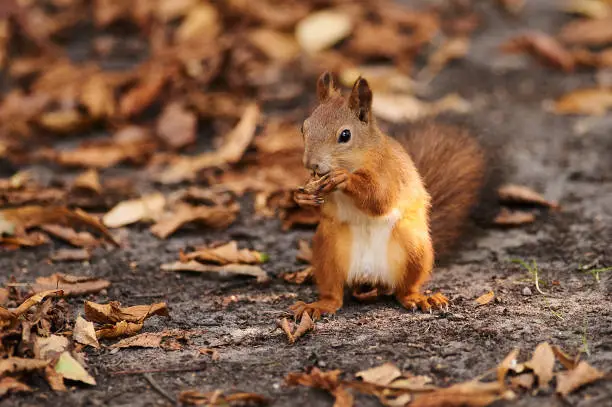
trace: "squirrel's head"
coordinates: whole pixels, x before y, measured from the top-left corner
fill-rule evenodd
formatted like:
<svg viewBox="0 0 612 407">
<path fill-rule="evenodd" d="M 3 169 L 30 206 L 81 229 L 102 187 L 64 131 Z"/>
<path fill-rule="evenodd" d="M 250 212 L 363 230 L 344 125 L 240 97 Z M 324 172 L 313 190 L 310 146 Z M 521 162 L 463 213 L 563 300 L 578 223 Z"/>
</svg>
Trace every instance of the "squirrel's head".
<svg viewBox="0 0 612 407">
<path fill-rule="evenodd" d="M 331 73 L 325 72 L 319 78 L 317 84 L 317 92 L 319 104 L 310 116 L 303 122 L 302 131 L 305 148 L 303 158 L 303 162 L 306 168 L 319 175 L 324 175 L 333 169 L 343 168 L 349 171 L 354 171 L 362 166 L 364 155 L 370 149 L 375 148 L 380 139 L 372 114 L 372 92 L 366 80 L 360 77 L 356 81 L 348 98 L 343 97 L 335 87 Z"/>
</svg>

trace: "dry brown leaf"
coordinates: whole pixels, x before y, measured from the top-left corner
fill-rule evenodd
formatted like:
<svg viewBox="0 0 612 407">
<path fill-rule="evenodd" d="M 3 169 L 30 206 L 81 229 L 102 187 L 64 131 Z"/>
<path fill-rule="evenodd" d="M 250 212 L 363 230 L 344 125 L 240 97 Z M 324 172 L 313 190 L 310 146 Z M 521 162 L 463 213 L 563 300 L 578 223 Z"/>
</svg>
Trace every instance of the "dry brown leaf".
<svg viewBox="0 0 612 407">
<path fill-rule="evenodd" d="M 91 257 L 91 253 L 86 249 L 60 249 L 54 253 L 50 256 L 50 260 L 55 262 L 74 261 L 88 261 Z"/>
<path fill-rule="evenodd" d="M 547 200 L 540 194 L 528 187 L 514 184 L 507 184 L 502 186 L 498 190 L 498 196 L 501 201 L 507 203 L 514 203 L 538 205 L 551 208 L 558 208 L 558 204 L 556 202 Z"/>
<path fill-rule="evenodd" d="M 470 381 L 445 388 L 439 389 L 432 392 L 420 395 L 409 405 L 412 407 L 485 407 L 500 399 L 513 399 L 515 394 L 510 391 L 504 391 L 504 387 L 497 382 L 493 382 L 485 383 L 477 381 Z"/>
<path fill-rule="evenodd" d="M 465 57 L 469 51 L 470 41 L 468 37 L 455 37 L 447 40 L 434 52 L 429 57 L 427 65 L 424 69 L 423 73 L 419 76 L 427 75 L 425 76 L 430 79 L 437 75 L 448 63 L 454 60 L 461 59 Z"/>
<path fill-rule="evenodd" d="M 220 356 L 218 351 L 214 349 L 210 348 L 202 348 L 198 349 L 198 351 L 200 354 L 209 355 L 213 361 L 215 361 L 219 360 Z"/>
<path fill-rule="evenodd" d="M 559 38 L 565 43 L 573 45 L 577 45 L 600 46 L 612 43 L 612 18 L 608 17 L 609 18 L 596 20 L 582 19 L 574 20 L 563 26 L 559 34 Z"/>
<path fill-rule="evenodd" d="M 44 369 L 49 363 L 49 361 L 36 359 L 29 359 L 17 357 L 10 357 L 5 359 L 0 360 L 0 377 L 4 377 L 9 374 L 12 374 L 26 372 Z"/>
<path fill-rule="evenodd" d="M 476 304 L 480 306 L 485 305 L 489 303 L 494 299 L 495 295 L 493 291 L 489 291 L 489 292 L 482 295 L 475 300 Z"/>
<path fill-rule="evenodd" d="M 36 359 L 45 360 L 50 360 L 54 359 L 69 348 L 70 344 L 68 338 L 58 335 L 51 335 L 47 337 L 36 336 L 34 340 L 34 355 Z"/>
<path fill-rule="evenodd" d="M 223 229 L 227 227 L 235 221 L 239 208 L 238 204 L 226 205 L 221 205 L 212 207 L 200 206 L 196 207 L 185 203 L 181 203 L 174 206 L 171 212 L 166 213 L 158 222 L 151 227 L 151 232 L 156 236 L 162 239 L 166 238 L 175 232 L 184 225 L 192 222 L 196 222 L 205 226 L 218 229 Z"/>
<path fill-rule="evenodd" d="M 571 114 L 584 115 L 603 116 L 612 106 L 612 89 L 600 88 L 587 88 L 576 90 L 564 95 L 554 102 L 553 111 L 557 114 Z"/>
<path fill-rule="evenodd" d="M 126 338 L 110 346 L 111 349 L 118 348 L 134 347 L 157 348 L 161 347 L 162 341 L 164 334 L 162 333 L 143 333 L 130 337 Z"/>
<path fill-rule="evenodd" d="M 92 385 L 96 385 L 96 381 L 72 355 L 67 351 L 62 353 L 54 367 L 56 372 L 62 375 L 66 379 L 77 381 Z"/>
<path fill-rule="evenodd" d="M 165 302 L 156 303 L 149 305 L 140 305 L 128 307 L 121 307 L 119 302 L 113 301 L 107 304 L 98 304 L 87 300 L 84 305 L 85 316 L 90 321 L 104 324 L 109 323 L 116 323 L 121 321 L 134 322 L 142 322 L 147 318 L 154 315 L 169 316 L 167 305 Z"/>
<path fill-rule="evenodd" d="M 82 190 L 98 194 L 102 194 L 102 187 L 98 173 L 95 169 L 91 169 L 79 175 L 74 181 L 72 185 L 72 190 Z"/>
<path fill-rule="evenodd" d="M 148 66 L 146 72 L 136 87 L 133 88 L 121 98 L 119 106 L 119 111 L 122 116 L 126 118 L 139 114 L 152 104 L 161 92 L 168 78 L 167 74 L 162 66 L 157 66 L 154 64 Z"/>
<path fill-rule="evenodd" d="M 508 371 L 516 369 L 517 363 L 517 358 L 519 354 L 520 350 L 518 349 L 513 349 L 499 364 L 496 369 L 497 373 L 497 378 L 498 382 L 501 387 L 505 387 L 505 379 Z M 492 291 L 489 293 L 493 293 Z"/>
<path fill-rule="evenodd" d="M 93 323 L 84 319 L 84 318 L 79 315 L 76 320 L 73 332 L 73 337 L 75 341 L 84 345 L 88 345 L 93 347 L 97 349 L 101 347 L 97 339 L 95 329 Z"/>
<path fill-rule="evenodd" d="M 511 211 L 506 208 L 502 208 L 493 220 L 494 224 L 502 226 L 517 226 L 526 224 L 533 223 L 536 219 L 534 214 L 529 212 L 523 211 Z"/>
<path fill-rule="evenodd" d="M 83 129 L 90 121 L 85 116 L 75 109 L 68 109 L 66 110 L 61 110 L 43 113 L 38 119 L 38 124 L 45 129 L 57 133 L 68 133 Z"/>
<path fill-rule="evenodd" d="M 293 335 L 291 331 L 292 331 L 291 324 L 287 318 L 283 318 L 282 320 L 278 321 L 277 322 L 278 327 L 284 332 L 290 344 L 293 340 Z"/>
<path fill-rule="evenodd" d="M 129 200 L 120 203 L 103 216 L 103 222 L 107 227 L 116 228 L 128 225 L 136 222 L 154 220 L 160 217 L 166 205 L 166 199 L 162 193 L 152 193 L 137 199 Z"/>
<path fill-rule="evenodd" d="M 373 65 L 371 66 L 362 66 L 355 68 L 348 68 L 339 73 L 339 79 L 342 84 L 347 87 L 352 87 L 355 82 L 360 76 L 366 78 L 374 94 L 412 93 L 415 89 L 415 81 L 409 76 L 399 71 L 396 66 L 388 65 Z"/>
<path fill-rule="evenodd" d="M 526 0 L 499 0 L 499 2 L 505 11 L 511 14 L 512 15 L 518 15 L 523 11 Z"/>
<path fill-rule="evenodd" d="M 219 390 L 213 391 L 214 392 L 203 393 L 193 390 L 181 391 L 178 398 L 180 402 L 189 405 L 221 406 L 236 405 L 255 405 L 262 406 L 267 405 L 271 402 L 265 397 L 255 393 L 236 393 L 225 395 Z"/>
<path fill-rule="evenodd" d="M 300 321 L 300 323 L 293 334 L 291 340 L 290 338 L 290 343 L 294 343 L 298 338 L 302 336 L 309 331 L 313 330 L 315 328 L 315 324 L 309 315 L 306 315 L 309 313 L 304 313 Z"/>
<path fill-rule="evenodd" d="M 532 31 L 518 36 L 511 39 L 502 45 L 502 50 L 505 52 L 514 53 L 525 52 L 529 53 L 535 57 L 540 58 L 546 62 L 567 72 L 573 71 L 575 64 L 574 59 L 571 53 L 566 49 L 554 38 L 547 34 L 536 31 Z"/>
<path fill-rule="evenodd" d="M 299 251 L 297 257 L 296 255 L 297 260 L 300 260 L 306 263 L 311 263 L 312 259 L 312 249 L 309 242 L 304 240 L 300 240 L 298 243 L 299 247 Z"/>
<path fill-rule="evenodd" d="M 353 22 L 351 17 L 348 13 L 341 10 L 336 10 L 330 9 L 316 12 L 309 15 L 298 23 L 295 30 L 295 35 L 298 43 L 306 52 L 313 53 L 325 50 L 350 35 L 353 28 Z"/>
<path fill-rule="evenodd" d="M 215 38 L 220 30 L 220 20 L 219 13 L 213 5 L 204 3 L 193 7 L 189 10 L 187 16 L 177 30 L 175 36 L 177 43 L 189 42 L 193 40 L 204 41 Z"/>
<path fill-rule="evenodd" d="M 268 255 L 254 250 L 244 249 L 239 249 L 236 241 L 232 241 L 218 246 L 197 248 L 195 252 L 181 254 L 181 262 L 187 262 L 193 260 L 205 263 L 211 263 L 220 265 L 233 264 L 259 264 L 268 261 Z"/>
<path fill-rule="evenodd" d="M 113 116 L 115 111 L 115 102 L 113 90 L 106 78 L 104 74 L 99 74 L 93 76 L 86 81 L 82 88 L 80 97 L 81 101 L 86 108 L 93 119 L 101 119 Z"/>
<path fill-rule="evenodd" d="M 11 311 L 15 316 L 19 316 L 23 314 L 29 310 L 33 306 L 42 302 L 45 298 L 50 297 L 57 297 L 62 296 L 66 293 L 61 289 L 54 288 L 56 289 L 50 289 L 38 292 L 25 300 L 20 306 L 15 309 Z"/>
<path fill-rule="evenodd" d="M 103 328 L 96 330 L 96 335 L 98 339 L 113 339 L 124 336 L 131 336 L 136 334 L 143 328 L 144 324 L 142 323 L 133 323 L 125 321 L 121 321 L 113 325 L 105 325 Z"/>
<path fill-rule="evenodd" d="M 582 386 L 589 384 L 604 377 L 604 373 L 588 364 L 587 362 L 581 361 L 574 369 L 557 373 L 557 385 L 556 392 L 565 397 Z"/>
<path fill-rule="evenodd" d="M 97 293 L 109 287 L 111 283 L 110 281 L 87 276 L 77 276 L 60 273 L 55 273 L 48 277 L 41 277 L 37 278 L 31 288 L 36 292 L 39 292 L 45 290 L 49 290 L 52 288 L 59 288 L 65 296 L 75 296 L 93 293 Z"/>
<path fill-rule="evenodd" d="M 174 263 L 164 264 L 160 267 L 164 271 L 184 271 L 204 273 L 211 273 L 216 274 L 222 277 L 231 276 L 247 276 L 256 277 L 257 282 L 265 282 L 269 280 L 269 277 L 265 271 L 258 266 L 252 265 L 234 264 L 230 264 L 222 266 L 208 265 L 194 261 L 184 262 L 178 261 Z"/>
<path fill-rule="evenodd" d="M 608 17 L 612 17 L 612 4 L 608 2 L 599 0 L 570 0 L 564 3 L 563 10 L 568 13 L 575 14 L 594 19 L 604 19 Z"/>
<path fill-rule="evenodd" d="M 530 372 L 528 373 L 523 373 L 516 376 L 510 377 L 510 385 L 512 389 L 517 390 L 525 389 L 526 390 L 531 390 L 535 383 L 535 376 Z"/>
<path fill-rule="evenodd" d="M 10 293 L 9 289 L 2 287 L 0 287 L 0 306 L 3 306 L 8 303 L 8 302 L 10 298 Z"/>
<path fill-rule="evenodd" d="M 561 350 L 559 346 L 553 345 L 552 348 L 554 354 L 557 359 L 566 369 L 570 370 L 576 367 L 580 360 L 580 353 L 577 353 L 575 357 L 571 357 Z"/>
<path fill-rule="evenodd" d="M 538 345 L 535 350 L 530 361 L 525 362 L 525 366 L 533 371 L 538 380 L 538 385 L 539 389 L 544 390 L 548 389 L 549 384 L 553 377 L 553 371 L 555 360 L 555 356 L 551 347 L 548 343 L 544 342 Z"/>
<path fill-rule="evenodd" d="M 248 105 L 237 125 L 226 135 L 220 148 L 215 152 L 209 152 L 193 157 L 180 157 L 159 175 L 159 180 L 163 183 L 175 183 L 195 177 L 199 171 L 209 168 L 236 163 L 240 160 L 253 139 L 260 114 L 260 110 L 256 103 Z"/>
<path fill-rule="evenodd" d="M 70 244 L 77 247 L 82 247 L 91 249 L 99 245 L 101 243 L 91 233 L 84 231 L 78 232 L 69 227 L 53 224 L 46 224 L 39 226 L 42 230 L 51 235 L 65 241 Z"/>
<path fill-rule="evenodd" d="M 402 376 L 402 372 L 392 363 L 388 363 L 356 373 L 355 376 L 361 378 L 365 382 L 371 383 L 382 386 L 387 386 L 393 382 L 396 379 Z"/>
<path fill-rule="evenodd" d="M 418 120 L 430 116 L 434 116 L 440 113 L 449 111 L 457 113 L 466 113 L 470 111 L 471 107 L 470 103 L 457 94 L 450 94 L 434 102 L 424 102 L 411 95 L 389 94 L 379 93 L 373 101 L 373 110 L 374 114 L 384 120 L 395 123 L 410 122 Z"/>
<path fill-rule="evenodd" d="M 165 107 L 160 116 L 157 123 L 157 134 L 163 141 L 167 145 L 173 149 L 180 149 L 194 143 L 196 139 L 196 135 L 197 119 L 195 114 L 184 107 L 182 103 L 176 102 L 171 102 Z"/>
<path fill-rule="evenodd" d="M 252 31 L 248 34 L 248 40 L 269 58 L 272 60 L 282 62 L 289 62 L 299 56 L 300 52 L 300 48 L 294 37 L 291 36 L 278 31 L 266 28 L 259 28 Z"/>
<path fill-rule="evenodd" d="M 308 267 L 303 270 L 294 272 L 287 272 L 282 274 L 281 277 L 287 282 L 295 284 L 302 284 L 313 279 L 313 271 L 312 267 Z"/>
<path fill-rule="evenodd" d="M 56 371 L 52 366 L 47 366 L 44 371 L 45 379 L 49 385 L 52 390 L 58 392 L 63 392 L 68 391 L 64 383 L 64 376 Z"/>
<path fill-rule="evenodd" d="M 23 383 L 10 376 L 0 378 L 0 398 L 9 393 L 26 392 L 31 392 L 32 390 L 30 387 Z"/>
</svg>

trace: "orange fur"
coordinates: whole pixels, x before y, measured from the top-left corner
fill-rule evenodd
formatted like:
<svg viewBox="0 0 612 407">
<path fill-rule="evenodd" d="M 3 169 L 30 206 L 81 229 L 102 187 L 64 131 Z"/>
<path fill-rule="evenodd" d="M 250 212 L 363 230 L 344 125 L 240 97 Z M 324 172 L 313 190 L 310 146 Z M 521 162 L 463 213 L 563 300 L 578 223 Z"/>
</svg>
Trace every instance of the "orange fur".
<svg viewBox="0 0 612 407">
<path fill-rule="evenodd" d="M 386 291 L 390 289 L 405 307 L 425 310 L 446 305 L 447 299 L 439 293 L 429 297 L 420 294 L 422 286 L 428 279 L 434 266 L 434 251 L 448 248 L 457 237 L 471 207 L 475 204 L 482 181 L 484 158 L 478 144 L 466 134 L 453 127 L 428 126 L 397 140 L 389 137 L 379 130 L 371 113 L 371 92 L 366 81 L 358 78 L 349 97 L 345 99 L 334 89 L 332 77 L 324 73 L 319 80 L 317 90 L 321 103 L 305 122 L 303 128 L 305 143 L 304 164 L 314 172 L 328 174 L 320 194 L 300 194 L 299 203 L 321 205 L 321 220 L 313 240 L 313 270 L 321 299 L 313 304 L 297 303 L 292 308 L 298 318 L 304 311 L 314 315 L 336 312 L 342 305 L 344 286 L 348 283 L 381 285 Z M 345 129 L 350 130 L 352 137 L 349 142 L 339 143 L 338 136 Z"/>
</svg>

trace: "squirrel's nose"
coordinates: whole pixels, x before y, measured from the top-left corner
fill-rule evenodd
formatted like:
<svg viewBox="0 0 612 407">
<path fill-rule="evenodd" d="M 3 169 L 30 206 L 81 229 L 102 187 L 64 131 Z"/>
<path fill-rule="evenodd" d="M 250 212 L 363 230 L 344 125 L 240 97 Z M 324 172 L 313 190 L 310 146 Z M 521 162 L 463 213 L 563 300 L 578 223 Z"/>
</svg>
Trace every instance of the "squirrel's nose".
<svg viewBox="0 0 612 407">
<path fill-rule="evenodd" d="M 307 160 L 305 167 L 320 176 L 327 174 L 329 171 L 328 165 L 324 165 L 318 162 L 315 162 L 311 160 Z"/>
</svg>

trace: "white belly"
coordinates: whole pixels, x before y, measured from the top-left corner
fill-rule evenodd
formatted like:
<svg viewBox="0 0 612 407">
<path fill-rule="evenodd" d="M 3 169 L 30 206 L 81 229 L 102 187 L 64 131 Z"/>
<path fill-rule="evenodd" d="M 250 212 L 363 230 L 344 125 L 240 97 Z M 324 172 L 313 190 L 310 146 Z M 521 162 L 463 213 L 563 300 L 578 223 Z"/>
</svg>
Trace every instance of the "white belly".
<svg viewBox="0 0 612 407">
<path fill-rule="evenodd" d="M 368 216 L 356 208 L 350 199 L 341 192 L 336 192 L 335 197 L 338 207 L 338 219 L 348 224 L 352 235 L 352 242 L 348 280 L 348 284 L 357 283 L 379 284 L 393 286 L 392 275 L 388 260 L 388 247 L 393 227 L 400 218 L 400 210 L 394 209 L 385 215 L 377 217 Z"/>
</svg>

